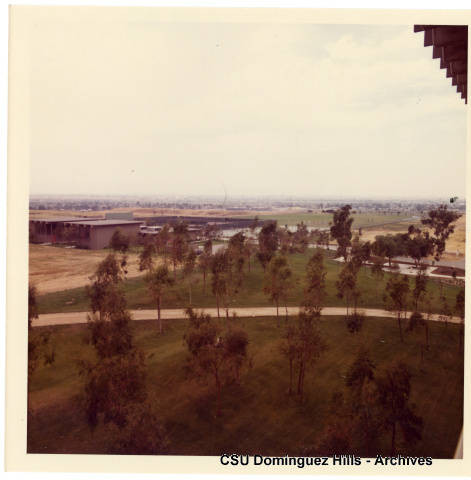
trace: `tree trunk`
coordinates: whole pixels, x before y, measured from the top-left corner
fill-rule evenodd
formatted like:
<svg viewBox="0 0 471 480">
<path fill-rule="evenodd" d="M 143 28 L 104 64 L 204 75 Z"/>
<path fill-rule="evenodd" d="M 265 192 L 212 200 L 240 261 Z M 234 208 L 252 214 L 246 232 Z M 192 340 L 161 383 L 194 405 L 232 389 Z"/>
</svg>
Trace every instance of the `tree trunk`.
<svg viewBox="0 0 471 480">
<path fill-rule="evenodd" d="M 289 321 L 288 320 L 288 308 L 286 303 L 285 306 L 285 315 L 286 313 L 285 318 L 285 322 Z"/>
<path fill-rule="evenodd" d="M 217 311 L 218 320 L 219 318 L 220 320 L 220 312 L 219 301 L 219 297 L 220 296 L 216 295 Z"/>
<path fill-rule="evenodd" d="M 203 293 L 206 293 L 206 270 L 203 270 Z"/>
<path fill-rule="evenodd" d="M 280 325 L 279 320 L 279 304 L 277 299 L 276 302 L 276 307 L 277 323 L 277 327 L 281 326 Z"/>
<path fill-rule="evenodd" d="M 189 305 L 192 306 L 192 295 L 191 280 L 189 282 Z"/>
</svg>

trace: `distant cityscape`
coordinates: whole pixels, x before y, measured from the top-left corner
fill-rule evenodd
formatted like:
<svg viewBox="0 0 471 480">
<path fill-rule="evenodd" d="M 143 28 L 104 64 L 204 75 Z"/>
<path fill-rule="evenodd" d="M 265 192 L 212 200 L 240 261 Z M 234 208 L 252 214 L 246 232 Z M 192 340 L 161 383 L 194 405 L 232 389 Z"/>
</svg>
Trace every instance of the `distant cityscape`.
<svg viewBox="0 0 471 480">
<path fill-rule="evenodd" d="M 32 210 L 66 210 L 91 211 L 108 210 L 118 208 L 143 208 L 205 210 L 219 209 L 237 212 L 238 211 L 275 211 L 281 209 L 301 209 L 321 211 L 339 207 L 347 203 L 357 210 L 366 212 L 370 211 L 390 213 L 399 212 L 421 213 L 437 205 L 444 203 L 444 199 L 389 199 L 342 198 L 338 197 L 326 198 L 286 197 L 281 196 L 239 197 L 224 199 L 219 197 L 201 196 L 116 196 L 70 195 L 66 196 L 50 195 L 31 195 L 28 207 Z M 466 207 L 465 198 L 451 198 L 445 199 L 445 203 L 452 203 L 453 209 L 464 212 Z"/>
</svg>

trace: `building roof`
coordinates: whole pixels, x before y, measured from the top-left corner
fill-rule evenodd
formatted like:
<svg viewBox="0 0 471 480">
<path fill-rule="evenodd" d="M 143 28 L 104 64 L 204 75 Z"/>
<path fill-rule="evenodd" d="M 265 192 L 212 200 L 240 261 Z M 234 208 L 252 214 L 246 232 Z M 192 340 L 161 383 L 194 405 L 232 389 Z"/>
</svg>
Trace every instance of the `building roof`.
<svg viewBox="0 0 471 480">
<path fill-rule="evenodd" d="M 84 217 L 52 217 L 46 218 L 48 217 L 44 218 L 31 218 L 30 221 L 37 222 L 56 223 L 65 222 L 80 221 L 85 220 Z M 88 221 L 93 221 L 93 218 L 89 218 Z"/>
<path fill-rule="evenodd" d="M 112 220 L 110 219 L 106 220 L 100 219 L 102 220 L 95 220 L 75 221 L 67 222 L 75 225 L 96 226 L 114 226 L 134 224 L 139 225 L 144 223 L 140 221 L 118 220 Z"/>
<path fill-rule="evenodd" d="M 433 59 L 440 59 L 440 69 L 446 69 L 446 78 L 452 78 L 452 86 L 457 86 L 457 91 L 467 104 L 467 61 L 468 39 L 468 25 L 414 25 L 414 32 L 419 32 L 424 31 L 424 47 L 433 46 Z"/>
</svg>

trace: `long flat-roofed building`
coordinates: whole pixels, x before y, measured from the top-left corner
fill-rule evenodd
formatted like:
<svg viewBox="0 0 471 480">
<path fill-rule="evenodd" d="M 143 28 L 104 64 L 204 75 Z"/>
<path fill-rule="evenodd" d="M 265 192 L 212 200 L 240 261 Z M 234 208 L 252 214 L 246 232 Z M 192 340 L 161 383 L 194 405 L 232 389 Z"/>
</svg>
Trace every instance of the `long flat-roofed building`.
<svg viewBox="0 0 471 480">
<path fill-rule="evenodd" d="M 67 222 L 64 225 L 71 228 L 76 231 L 77 246 L 94 250 L 108 247 L 111 239 L 115 231 L 119 229 L 123 234 L 133 239 L 137 238 L 139 231 L 139 227 L 143 223 L 139 221 L 121 220 L 106 220 L 87 220 Z"/>
<path fill-rule="evenodd" d="M 34 219 L 30 220 L 30 229 L 31 241 L 39 243 L 69 243 L 77 246 L 83 248 L 96 250 L 108 247 L 112 236 L 116 230 L 120 230 L 123 234 L 131 238 L 132 242 L 138 236 L 140 224 L 144 223 L 140 221 L 124 220 L 100 219 L 93 218 L 87 219 L 78 217 L 64 218 L 54 218 Z"/>
</svg>

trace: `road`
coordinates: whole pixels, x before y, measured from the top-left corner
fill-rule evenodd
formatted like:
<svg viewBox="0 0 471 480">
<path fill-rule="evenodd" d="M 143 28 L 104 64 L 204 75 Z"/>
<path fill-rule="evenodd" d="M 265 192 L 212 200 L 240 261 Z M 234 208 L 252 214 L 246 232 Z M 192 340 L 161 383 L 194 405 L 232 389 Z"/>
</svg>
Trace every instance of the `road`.
<svg viewBox="0 0 471 480">
<path fill-rule="evenodd" d="M 41 314 L 38 319 L 33 319 L 32 327 L 60 325 L 82 324 L 87 322 L 87 318 L 88 312 L 69 312 L 65 313 Z M 240 317 L 253 317 L 276 316 L 276 307 L 242 307 L 229 309 L 229 316 L 235 313 Z M 133 320 L 157 320 L 157 315 L 156 310 L 131 310 Z M 168 320 L 186 318 L 185 310 L 181 309 L 165 309 L 160 311 L 162 319 Z M 380 309 L 358 309 L 367 316 L 376 317 L 396 318 L 396 313 Z M 322 316 L 340 316 L 346 314 L 346 308 L 342 307 L 325 307 L 322 311 Z M 298 314 L 300 307 L 288 307 L 288 315 L 292 316 Z M 204 311 L 213 316 L 217 316 L 217 308 L 205 308 Z M 440 315 L 433 314 L 430 319 L 434 321 L 445 321 Z M 451 317 L 448 321 L 451 323 L 461 323 L 460 317 Z M 285 316 L 285 308 L 280 308 L 280 316 Z M 221 316 L 225 316 L 225 310 L 220 309 Z M 412 312 L 407 312 L 408 316 Z"/>
</svg>

